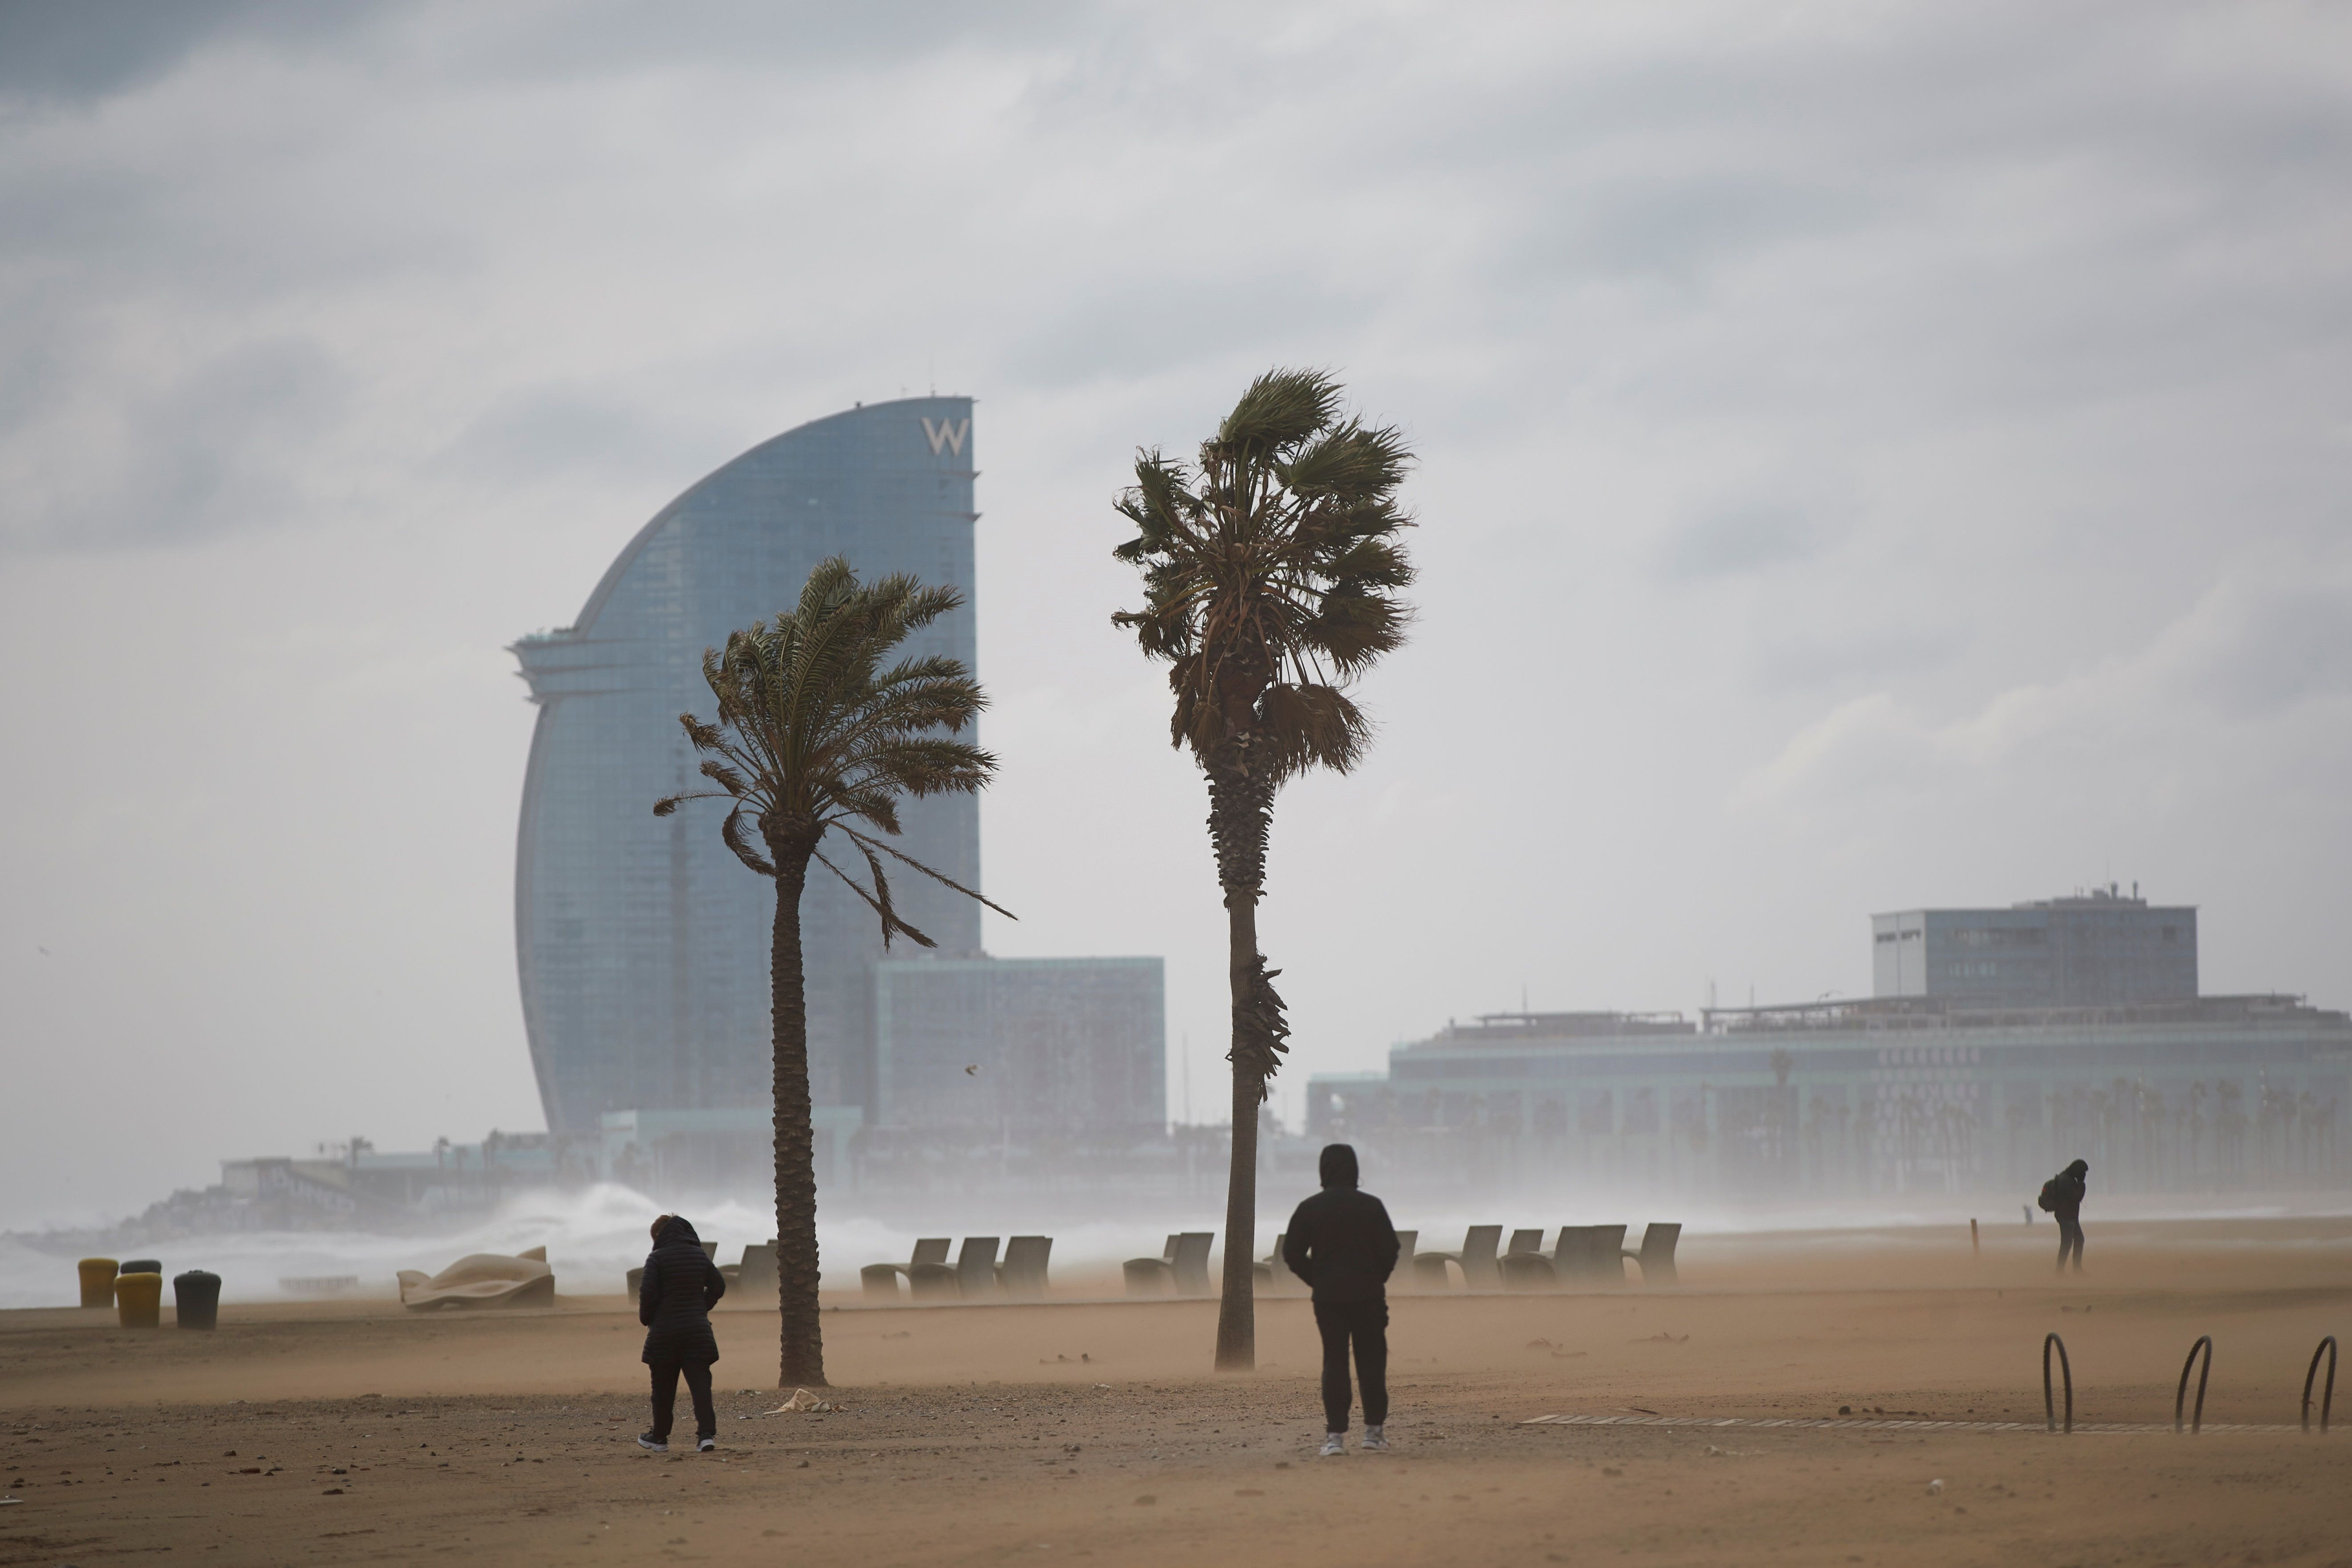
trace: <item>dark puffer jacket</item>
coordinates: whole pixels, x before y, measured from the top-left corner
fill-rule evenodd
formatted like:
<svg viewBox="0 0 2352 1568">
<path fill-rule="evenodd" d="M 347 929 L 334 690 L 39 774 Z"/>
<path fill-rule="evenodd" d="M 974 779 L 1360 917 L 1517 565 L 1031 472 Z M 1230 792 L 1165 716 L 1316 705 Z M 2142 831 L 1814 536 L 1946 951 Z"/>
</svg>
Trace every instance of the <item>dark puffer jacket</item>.
<svg viewBox="0 0 2352 1568">
<path fill-rule="evenodd" d="M 709 1364 L 719 1359 L 708 1313 L 725 1294 L 726 1281 L 702 1248 L 694 1228 L 686 1219 L 672 1218 L 647 1257 L 640 1287 L 639 1317 L 648 1330 L 641 1358 L 648 1365 L 667 1363 Z"/>
<path fill-rule="evenodd" d="M 2045 1189 L 2050 1200 L 2047 1207 L 2061 1220 L 2076 1220 L 2087 1193 L 2087 1163 L 2077 1159 L 2047 1184 Z"/>
<path fill-rule="evenodd" d="M 1385 1300 L 1385 1285 L 1402 1254 L 1401 1242 L 1382 1202 L 1358 1189 L 1359 1166 L 1351 1145 L 1333 1145 L 1326 1146 L 1319 1160 L 1322 1190 L 1301 1203 L 1291 1217 L 1283 1248 L 1284 1263 L 1308 1287 L 1318 1303 L 1374 1302 Z"/>
</svg>

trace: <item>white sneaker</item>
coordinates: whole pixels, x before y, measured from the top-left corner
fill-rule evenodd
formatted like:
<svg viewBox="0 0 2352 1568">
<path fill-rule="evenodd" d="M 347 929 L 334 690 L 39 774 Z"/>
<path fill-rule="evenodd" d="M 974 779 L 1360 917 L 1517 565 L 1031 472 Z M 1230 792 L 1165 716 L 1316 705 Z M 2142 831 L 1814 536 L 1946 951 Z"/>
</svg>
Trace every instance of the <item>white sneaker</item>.
<svg viewBox="0 0 2352 1568">
<path fill-rule="evenodd" d="M 1345 1434 L 1341 1432 L 1331 1432 L 1327 1435 L 1319 1452 L 1319 1457 L 1335 1457 L 1343 1456 L 1345 1452 Z"/>
<path fill-rule="evenodd" d="M 666 1441 L 653 1437 L 649 1433 L 639 1435 L 636 1440 L 639 1447 L 651 1452 L 663 1453 L 667 1452 L 667 1445 Z"/>
<path fill-rule="evenodd" d="M 1385 1438 L 1383 1427 L 1379 1425 L 1367 1425 L 1360 1446 L 1363 1451 L 1381 1452 L 1389 1450 L 1390 1446 Z"/>
</svg>

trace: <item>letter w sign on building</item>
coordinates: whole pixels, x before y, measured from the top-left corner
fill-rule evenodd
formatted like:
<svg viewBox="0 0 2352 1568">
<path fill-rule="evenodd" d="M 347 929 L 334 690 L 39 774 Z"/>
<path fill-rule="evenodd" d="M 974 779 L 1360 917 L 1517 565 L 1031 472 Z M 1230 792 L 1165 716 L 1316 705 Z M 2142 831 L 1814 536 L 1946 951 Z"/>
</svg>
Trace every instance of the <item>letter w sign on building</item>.
<svg viewBox="0 0 2352 1568">
<path fill-rule="evenodd" d="M 969 432 L 970 417 L 953 422 L 942 419 L 935 425 L 929 417 L 920 417 L 920 422 L 934 456 L 940 455 L 944 447 L 960 457 Z"/>
</svg>

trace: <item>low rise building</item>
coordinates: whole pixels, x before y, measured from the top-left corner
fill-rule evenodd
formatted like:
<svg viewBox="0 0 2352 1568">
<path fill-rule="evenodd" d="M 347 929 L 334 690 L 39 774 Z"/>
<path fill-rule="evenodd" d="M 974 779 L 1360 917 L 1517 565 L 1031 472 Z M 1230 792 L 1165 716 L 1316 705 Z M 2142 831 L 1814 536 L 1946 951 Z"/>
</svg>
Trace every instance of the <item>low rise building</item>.
<svg viewBox="0 0 2352 1568">
<path fill-rule="evenodd" d="M 2196 996 L 2194 909 L 2157 907 L 2114 891 L 1992 911 L 1920 911 L 1873 919 L 1881 995 L 1862 1000 L 1663 1014 L 1491 1014 L 1391 1050 L 1386 1073 L 1317 1074 L 1307 1092 L 1309 1136 L 1358 1141 L 1409 1184 L 1643 1186 L 1732 1199 L 1810 1195 L 1828 1199 L 1929 1192 L 2033 1192 L 2044 1176 L 2074 1157 L 2089 1159 L 2105 1193 L 2344 1187 L 2352 1177 L 2352 1019 L 2292 996 Z M 1889 947 L 1922 956 L 1921 974 L 1889 974 Z"/>
</svg>

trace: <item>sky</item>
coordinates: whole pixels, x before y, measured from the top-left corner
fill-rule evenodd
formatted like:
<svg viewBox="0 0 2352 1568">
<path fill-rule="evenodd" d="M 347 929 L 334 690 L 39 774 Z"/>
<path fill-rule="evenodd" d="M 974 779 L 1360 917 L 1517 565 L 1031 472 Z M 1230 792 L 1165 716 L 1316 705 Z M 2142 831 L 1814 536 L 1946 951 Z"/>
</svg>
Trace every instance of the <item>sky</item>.
<svg viewBox="0 0 2352 1568">
<path fill-rule="evenodd" d="M 1198 774 L 1167 745 L 1165 680 L 1108 622 L 1139 596 L 1109 504 L 1141 446 L 1188 451 L 1264 368 L 1322 366 L 1414 445 L 1414 639 L 1361 684 L 1381 735 L 1359 772 L 1297 783 L 1279 800 L 1261 931 L 1296 1029 L 1276 1106 L 1295 1120 L 1307 1072 L 1379 1069 L 1390 1046 L 1484 1011 L 1697 1007 L 1866 994 L 1872 911 L 2022 901 L 2110 882 L 2199 907 L 2206 991 L 2284 990 L 2352 1006 L 2352 10 L 2316 4 L 930 5 L 0 0 L 0 1227 L 116 1218 L 241 1157 L 362 1134 L 387 1149 L 542 1126 L 515 992 L 511 857 L 531 710 L 505 644 L 572 618 L 612 556 L 660 505 L 751 444 L 853 403 L 935 389 L 978 397 L 980 666 L 1003 775 L 982 806 L 990 946 L 1004 955 L 1164 954 L 1173 1113 L 1222 1103 L 1223 933 Z"/>
</svg>

